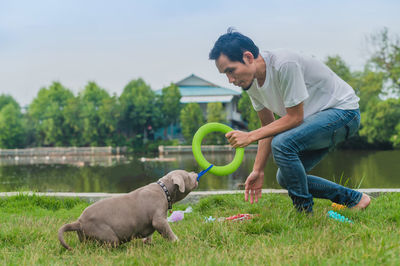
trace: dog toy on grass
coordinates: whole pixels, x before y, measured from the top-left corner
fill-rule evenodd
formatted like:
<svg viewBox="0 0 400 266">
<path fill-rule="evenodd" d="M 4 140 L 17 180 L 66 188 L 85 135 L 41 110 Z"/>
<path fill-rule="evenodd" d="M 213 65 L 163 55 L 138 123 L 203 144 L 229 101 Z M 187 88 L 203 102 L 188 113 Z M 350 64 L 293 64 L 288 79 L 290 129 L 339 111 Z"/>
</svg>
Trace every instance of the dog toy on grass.
<svg viewBox="0 0 400 266">
<path fill-rule="evenodd" d="M 327 216 L 330 218 L 337 220 L 337 221 L 350 223 L 352 224 L 353 222 L 349 219 L 332 210 L 330 210 L 329 212 L 328 210 Z"/>
<path fill-rule="evenodd" d="M 169 217 L 167 218 L 168 222 L 176 222 L 182 220 L 184 217 L 184 213 L 188 213 L 192 212 L 193 208 L 189 206 L 186 210 L 182 211 L 173 211 Z"/>
<path fill-rule="evenodd" d="M 347 208 L 345 205 L 338 204 L 336 203 L 332 203 L 331 207 L 332 206 L 335 210 L 341 210 Z"/>
<path fill-rule="evenodd" d="M 205 217 L 205 221 L 206 223 L 215 221 L 217 219 L 211 216 L 208 217 Z"/>
<path fill-rule="evenodd" d="M 228 217 L 223 217 L 215 218 L 211 216 L 207 217 L 205 217 L 205 222 L 212 222 L 216 220 L 219 222 L 228 221 L 240 221 L 249 220 L 253 218 L 255 217 L 253 216 L 259 216 L 259 214 L 239 214 Z"/>
<path fill-rule="evenodd" d="M 245 220 L 249 220 L 253 218 L 253 215 L 251 214 L 240 214 L 232 216 L 226 218 L 226 220 L 235 221 Z"/>
</svg>

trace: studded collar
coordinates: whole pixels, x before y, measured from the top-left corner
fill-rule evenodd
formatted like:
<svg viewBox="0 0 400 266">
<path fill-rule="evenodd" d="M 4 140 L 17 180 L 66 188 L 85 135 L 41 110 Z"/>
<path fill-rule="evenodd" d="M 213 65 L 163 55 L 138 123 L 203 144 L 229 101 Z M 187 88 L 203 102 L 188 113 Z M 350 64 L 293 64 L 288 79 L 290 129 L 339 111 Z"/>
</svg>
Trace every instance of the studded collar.
<svg viewBox="0 0 400 266">
<path fill-rule="evenodd" d="M 170 194 L 167 188 L 163 182 L 161 181 L 157 181 L 157 184 L 161 186 L 161 187 L 165 193 L 167 198 L 168 204 L 168 209 L 172 209 L 172 203 Z"/>
</svg>

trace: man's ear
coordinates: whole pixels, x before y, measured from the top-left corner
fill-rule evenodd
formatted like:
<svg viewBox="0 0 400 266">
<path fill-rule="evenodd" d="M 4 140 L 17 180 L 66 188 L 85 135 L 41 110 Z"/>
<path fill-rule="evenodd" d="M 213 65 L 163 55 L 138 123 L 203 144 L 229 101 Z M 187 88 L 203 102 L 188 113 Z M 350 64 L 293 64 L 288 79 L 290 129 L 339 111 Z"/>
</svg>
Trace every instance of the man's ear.
<svg viewBox="0 0 400 266">
<path fill-rule="evenodd" d="M 254 58 L 253 54 L 249 51 L 245 51 L 244 53 L 243 51 L 243 61 L 246 63 L 252 64 L 254 62 Z"/>
<path fill-rule="evenodd" d="M 175 183 L 178 187 L 180 192 L 183 193 L 185 192 L 185 184 L 182 176 L 178 175 L 174 174 L 176 175 L 173 175 L 171 179 L 172 179 L 174 185 Z"/>
</svg>

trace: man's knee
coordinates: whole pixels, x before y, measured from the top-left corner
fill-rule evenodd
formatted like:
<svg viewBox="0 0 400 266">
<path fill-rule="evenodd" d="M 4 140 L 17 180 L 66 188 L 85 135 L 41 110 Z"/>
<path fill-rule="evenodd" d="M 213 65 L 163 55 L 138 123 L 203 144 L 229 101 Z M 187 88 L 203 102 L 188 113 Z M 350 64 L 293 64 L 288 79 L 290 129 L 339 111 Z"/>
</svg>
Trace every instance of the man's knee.
<svg viewBox="0 0 400 266">
<path fill-rule="evenodd" d="M 271 142 L 271 150 L 273 154 L 275 154 L 279 152 L 283 151 L 284 143 L 285 142 L 284 139 L 281 134 L 274 136 Z"/>
<path fill-rule="evenodd" d="M 296 157 L 299 152 L 300 147 L 297 142 L 293 135 L 289 132 L 287 131 L 273 137 L 271 144 L 271 151 L 274 156 L 275 160 L 278 158 L 279 159 L 286 159 L 293 156 L 294 154 Z"/>
</svg>

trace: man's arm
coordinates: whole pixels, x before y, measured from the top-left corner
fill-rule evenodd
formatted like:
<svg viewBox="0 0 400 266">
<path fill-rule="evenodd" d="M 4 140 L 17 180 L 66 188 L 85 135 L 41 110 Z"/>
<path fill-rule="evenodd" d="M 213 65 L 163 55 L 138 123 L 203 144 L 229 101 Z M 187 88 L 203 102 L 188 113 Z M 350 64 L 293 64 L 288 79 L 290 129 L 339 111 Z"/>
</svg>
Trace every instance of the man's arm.
<svg viewBox="0 0 400 266">
<path fill-rule="evenodd" d="M 270 149 L 270 144 L 273 138 L 269 137 L 267 138 L 261 139 L 258 143 L 258 149 L 253 168 L 253 171 L 258 171 L 256 172 L 263 171 L 263 170 L 270 153 L 271 147 Z M 265 108 L 257 112 L 259 118 L 261 123 L 261 127 L 263 127 L 271 123 L 275 120 L 274 117 L 273 113 L 269 110 Z"/>
<path fill-rule="evenodd" d="M 261 139 L 258 143 L 258 148 L 257 153 L 253 167 L 253 171 L 249 175 L 246 180 L 245 185 L 245 201 L 248 201 L 249 195 L 250 193 L 250 203 L 257 202 L 261 196 L 264 177 L 264 168 L 269 156 L 271 149 L 271 143 L 272 137 Z M 274 121 L 274 117 L 272 112 L 265 108 L 258 112 L 258 116 L 261 122 L 261 127 L 268 125 Z"/>
<path fill-rule="evenodd" d="M 246 147 L 251 143 L 262 139 L 271 137 L 280 133 L 296 127 L 302 123 L 304 114 L 303 103 L 297 105 L 286 109 L 287 112 L 286 115 L 277 120 L 258 129 L 250 132 L 234 131 L 229 132 L 225 135 L 230 143 L 234 148 L 241 147 Z"/>
</svg>

